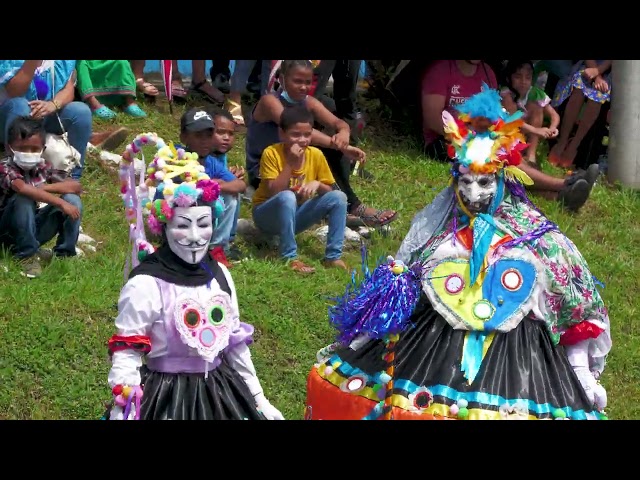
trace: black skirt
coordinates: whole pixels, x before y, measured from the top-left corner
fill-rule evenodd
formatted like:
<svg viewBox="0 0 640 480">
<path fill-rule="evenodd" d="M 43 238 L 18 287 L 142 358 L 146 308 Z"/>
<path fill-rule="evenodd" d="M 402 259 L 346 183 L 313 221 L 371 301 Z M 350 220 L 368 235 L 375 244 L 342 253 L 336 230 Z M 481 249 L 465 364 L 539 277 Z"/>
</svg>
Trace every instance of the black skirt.
<svg viewBox="0 0 640 480">
<path fill-rule="evenodd" d="M 563 410 L 565 418 L 584 419 L 598 417 L 597 413 L 590 403 L 561 346 L 554 345 L 544 323 L 526 318 L 514 329 L 507 333 L 496 332 L 473 381 L 469 382 L 461 368 L 461 364 L 467 331 L 453 329 L 441 315 L 435 311 L 423 293 L 412 318 L 413 326 L 401 334 L 396 346 L 393 397 L 395 406 L 413 406 L 412 394 L 428 388 L 435 410 L 449 416 L 449 407 L 463 399 L 467 412 L 477 411 L 476 418 L 495 418 L 502 407 L 518 404 L 527 406 L 529 418 L 551 418 L 562 415 L 558 410 Z M 374 339 L 355 350 L 348 348 L 338 349 L 331 358 L 317 368 L 318 374 L 341 390 L 340 394 L 354 395 L 343 387 L 351 377 L 364 374 L 369 387 L 375 387 L 381 371 L 385 370 L 385 343 Z M 365 388 L 356 394 L 370 398 L 373 404 L 382 399 L 371 394 L 371 388 Z"/>
<path fill-rule="evenodd" d="M 257 409 L 254 399 L 242 377 L 223 359 L 221 364 L 209 372 L 206 380 L 204 373 L 190 374 L 175 374 L 152 371 L 143 366 L 141 370 L 141 377 L 143 388 L 143 396 L 141 406 L 141 420 L 267 420 Z M 110 414 L 105 413 L 106 419 Z"/>
</svg>

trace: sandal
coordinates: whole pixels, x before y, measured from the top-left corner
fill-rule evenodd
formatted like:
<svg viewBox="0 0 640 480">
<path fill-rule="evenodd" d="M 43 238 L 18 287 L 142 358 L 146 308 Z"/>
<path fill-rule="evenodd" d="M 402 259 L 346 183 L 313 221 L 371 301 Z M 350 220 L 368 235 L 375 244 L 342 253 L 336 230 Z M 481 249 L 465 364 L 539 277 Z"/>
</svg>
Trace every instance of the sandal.
<svg viewBox="0 0 640 480">
<path fill-rule="evenodd" d="M 159 93 L 158 89 L 151 83 L 146 81 L 142 78 L 136 79 L 136 84 L 137 90 L 144 94 L 145 96 L 150 97 L 156 97 Z"/>
<path fill-rule="evenodd" d="M 129 115 L 133 117 L 146 117 L 147 115 L 137 104 L 133 103 L 124 108 L 124 112 Z"/>
<path fill-rule="evenodd" d="M 226 108 L 233 117 L 234 121 L 237 125 L 243 126 L 245 125 L 244 118 L 242 112 L 242 106 L 236 102 L 229 99 L 227 99 L 226 104 Z"/>
<path fill-rule="evenodd" d="M 111 119 L 116 118 L 117 114 L 107 107 L 103 105 L 93 111 L 93 115 L 101 119 Z"/>
<path fill-rule="evenodd" d="M 224 94 L 220 91 L 208 83 L 206 79 L 196 84 L 192 85 L 191 90 L 201 95 L 210 102 L 218 104 L 223 104 L 225 100 Z M 219 95 L 214 95 L 210 94 L 205 90 L 201 88 L 205 85 L 207 85 L 216 90 Z"/>
<path fill-rule="evenodd" d="M 397 215 L 397 212 L 390 210 L 375 210 L 375 213 L 372 215 L 365 215 L 367 208 L 364 204 L 360 204 L 351 215 L 356 218 L 364 224 L 364 226 L 371 227 L 380 227 L 388 224 L 395 220 Z M 387 220 L 382 220 L 382 217 L 391 213 L 393 214 L 386 219 Z"/>
<path fill-rule="evenodd" d="M 322 263 L 327 268 L 338 268 L 342 269 L 349 272 L 349 268 L 346 264 L 342 259 L 334 259 L 330 260 L 328 259 L 324 259 Z"/>
<path fill-rule="evenodd" d="M 186 100 L 188 93 L 180 80 L 173 80 L 171 84 L 171 91 L 173 99 Z"/>
<path fill-rule="evenodd" d="M 296 259 L 292 260 L 289 264 L 292 269 L 298 273 L 307 274 L 315 273 L 315 268 L 307 265 L 300 260 Z"/>
</svg>

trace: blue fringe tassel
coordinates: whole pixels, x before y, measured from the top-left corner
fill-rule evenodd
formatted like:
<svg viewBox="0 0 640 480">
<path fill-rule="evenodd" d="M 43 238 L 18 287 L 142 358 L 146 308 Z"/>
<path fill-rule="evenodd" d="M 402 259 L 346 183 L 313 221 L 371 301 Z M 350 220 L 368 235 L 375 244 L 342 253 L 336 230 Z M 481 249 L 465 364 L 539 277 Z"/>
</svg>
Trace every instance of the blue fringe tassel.
<svg viewBox="0 0 640 480">
<path fill-rule="evenodd" d="M 363 279 L 359 286 L 356 281 L 355 271 L 343 297 L 337 297 L 335 305 L 329 308 L 329 322 L 338 332 L 337 341 L 346 345 L 361 333 L 375 339 L 380 339 L 390 334 L 399 334 L 412 324 L 408 321 L 420 299 L 422 270 L 422 264 L 417 262 L 399 274 L 392 273 L 392 261 L 381 261 L 373 272 L 368 270 L 366 246 L 361 247 Z"/>
</svg>

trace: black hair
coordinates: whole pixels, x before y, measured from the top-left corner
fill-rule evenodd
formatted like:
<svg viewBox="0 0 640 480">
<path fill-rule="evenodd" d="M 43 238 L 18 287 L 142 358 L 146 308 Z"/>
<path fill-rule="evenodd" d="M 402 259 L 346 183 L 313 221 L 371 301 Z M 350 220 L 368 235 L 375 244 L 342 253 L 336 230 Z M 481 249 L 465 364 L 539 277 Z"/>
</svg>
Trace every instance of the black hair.
<svg viewBox="0 0 640 480">
<path fill-rule="evenodd" d="M 43 145 L 46 143 L 46 133 L 43 119 L 35 119 L 28 116 L 23 116 L 21 117 L 17 117 L 10 125 L 7 136 L 6 143 L 10 145 L 20 139 L 27 139 L 37 135 L 41 138 Z"/>
<path fill-rule="evenodd" d="M 295 68 L 314 69 L 313 65 L 310 60 L 284 60 L 280 66 L 279 73 L 285 76 L 292 70 Z"/>
<path fill-rule="evenodd" d="M 502 81 L 505 86 L 513 93 L 516 101 L 519 99 L 519 94 L 513 87 L 511 83 L 511 76 L 517 71 L 526 65 L 530 66 L 533 73 L 534 69 L 533 60 L 522 60 L 511 60 L 507 61 L 502 73 Z"/>
<path fill-rule="evenodd" d="M 222 108 L 216 107 L 215 107 L 207 111 L 209 112 L 215 124 L 215 118 L 218 117 L 223 117 L 229 120 L 234 123 L 235 123 L 235 121 L 233 115 L 227 110 Z"/>
<path fill-rule="evenodd" d="M 309 123 L 313 128 L 314 122 L 314 115 L 304 106 L 298 105 L 285 108 L 280 117 L 279 125 L 282 130 L 286 131 L 294 125 L 298 123 Z"/>
</svg>

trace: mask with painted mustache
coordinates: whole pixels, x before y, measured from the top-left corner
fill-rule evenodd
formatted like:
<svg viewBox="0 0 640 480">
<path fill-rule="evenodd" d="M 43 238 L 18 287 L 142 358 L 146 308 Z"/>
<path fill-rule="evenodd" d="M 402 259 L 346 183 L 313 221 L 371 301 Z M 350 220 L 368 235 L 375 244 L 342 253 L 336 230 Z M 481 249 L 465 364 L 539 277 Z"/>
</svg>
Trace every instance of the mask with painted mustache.
<svg viewBox="0 0 640 480">
<path fill-rule="evenodd" d="M 207 252 L 210 241 L 213 233 L 212 214 L 211 207 L 207 206 L 196 206 L 194 207 L 175 207 L 173 217 L 167 222 L 166 231 L 166 236 L 168 244 L 172 251 L 180 258 L 184 261 L 191 264 L 197 264 L 203 259 Z"/>
</svg>

